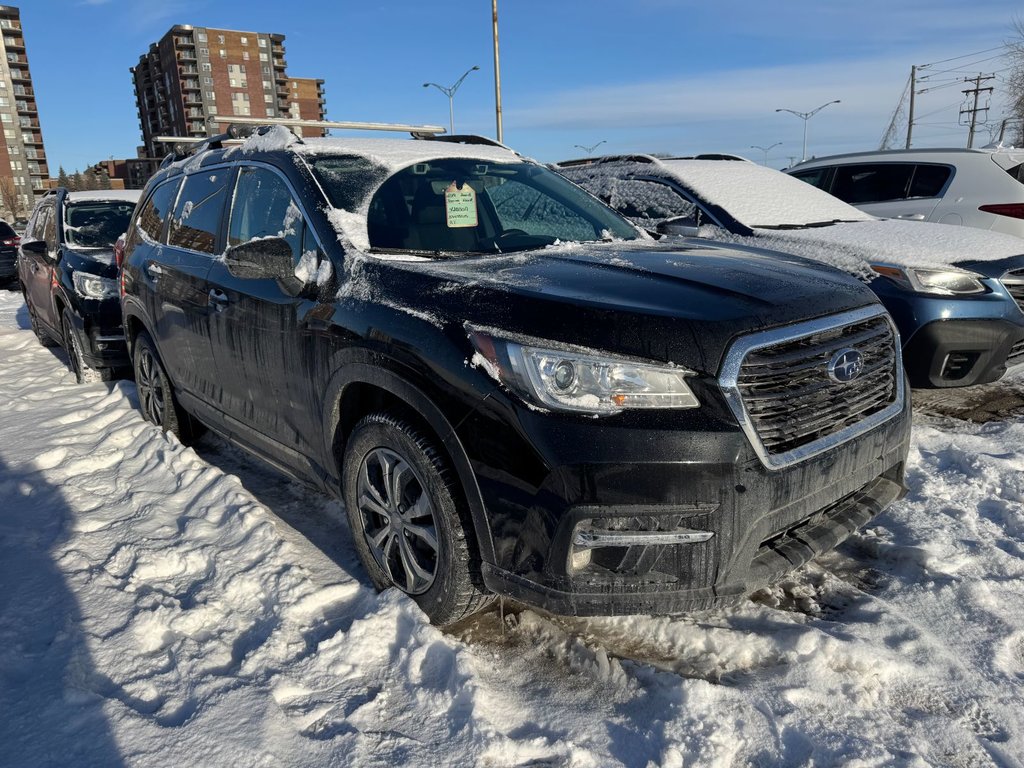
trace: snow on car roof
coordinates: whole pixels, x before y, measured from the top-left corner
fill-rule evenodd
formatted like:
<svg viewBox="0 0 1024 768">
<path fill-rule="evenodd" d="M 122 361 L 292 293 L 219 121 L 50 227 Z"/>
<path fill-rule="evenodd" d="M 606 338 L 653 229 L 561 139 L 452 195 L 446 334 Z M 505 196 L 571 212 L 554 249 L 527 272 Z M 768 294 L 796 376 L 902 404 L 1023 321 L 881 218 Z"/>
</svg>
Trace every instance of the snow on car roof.
<svg viewBox="0 0 1024 768">
<path fill-rule="evenodd" d="M 670 160 L 661 161 L 660 165 L 681 183 L 706 202 L 720 207 L 742 224 L 751 228 L 793 225 L 800 226 L 818 222 L 835 220 L 870 221 L 873 217 L 810 185 L 776 170 L 750 162 L 729 162 L 706 160 Z"/>
<path fill-rule="evenodd" d="M 70 202 L 75 202 L 97 200 L 120 200 L 133 202 L 137 202 L 141 195 L 141 190 L 86 190 L 84 191 L 70 191 L 66 199 Z"/>
<path fill-rule="evenodd" d="M 304 139 L 302 144 L 295 144 L 291 149 L 304 156 L 323 154 L 356 154 L 372 160 L 391 170 L 396 171 L 414 164 L 442 158 L 466 158 L 498 163 L 512 163 L 523 162 L 524 158 L 507 148 L 496 146 L 425 140 L 356 138 L 329 138 Z"/>
</svg>

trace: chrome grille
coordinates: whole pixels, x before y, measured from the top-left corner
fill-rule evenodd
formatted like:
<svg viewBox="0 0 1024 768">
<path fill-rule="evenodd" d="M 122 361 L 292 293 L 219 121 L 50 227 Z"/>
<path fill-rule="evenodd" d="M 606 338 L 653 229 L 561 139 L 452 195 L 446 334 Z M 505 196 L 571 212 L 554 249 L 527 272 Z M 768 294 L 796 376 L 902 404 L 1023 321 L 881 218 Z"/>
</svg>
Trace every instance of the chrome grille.
<svg viewBox="0 0 1024 768">
<path fill-rule="evenodd" d="M 1018 270 L 1004 274 L 1002 279 L 1003 285 L 1022 311 L 1024 311 L 1024 270 Z"/>
<path fill-rule="evenodd" d="M 903 374 L 898 350 L 898 337 L 888 317 L 879 308 L 870 308 L 743 338 L 730 350 L 723 374 L 723 386 L 731 406 L 765 464 L 771 468 L 785 466 L 832 447 L 894 416 L 903 406 Z M 836 353 L 849 347 L 861 353 L 863 368 L 859 376 L 845 384 L 829 377 L 828 365 Z"/>
</svg>

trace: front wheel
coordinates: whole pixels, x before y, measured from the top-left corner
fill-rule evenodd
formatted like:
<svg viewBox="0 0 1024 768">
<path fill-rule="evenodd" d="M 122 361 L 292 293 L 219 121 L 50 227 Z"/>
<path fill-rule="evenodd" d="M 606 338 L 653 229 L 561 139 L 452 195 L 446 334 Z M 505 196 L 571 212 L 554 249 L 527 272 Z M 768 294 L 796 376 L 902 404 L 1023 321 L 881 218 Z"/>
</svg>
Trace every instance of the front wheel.
<svg viewBox="0 0 1024 768">
<path fill-rule="evenodd" d="M 65 309 L 62 315 L 62 326 L 64 346 L 69 358 L 71 368 L 79 384 L 96 382 L 109 379 L 112 372 L 108 369 L 94 369 L 87 364 L 84 358 L 84 352 L 81 340 L 75 329 L 70 310 Z"/>
<path fill-rule="evenodd" d="M 394 586 L 412 597 L 435 625 L 446 626 L 485 608 L 493 599 L 481 583 L 480 562 L 468 537 L 472 530 L 453 476 L 431 439 L 409 422 L 387 413 L 367 415 L 352 431 L 343 458 L 343 496 L 356 550 L 377 589 Z"/>
</svg>

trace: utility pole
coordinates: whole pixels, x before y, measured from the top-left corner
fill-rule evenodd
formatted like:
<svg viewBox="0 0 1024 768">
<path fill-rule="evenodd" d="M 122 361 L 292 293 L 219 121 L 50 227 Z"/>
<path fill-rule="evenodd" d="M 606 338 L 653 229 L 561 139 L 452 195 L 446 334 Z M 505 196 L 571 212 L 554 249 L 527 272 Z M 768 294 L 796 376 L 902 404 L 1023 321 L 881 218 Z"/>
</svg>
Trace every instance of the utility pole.
<svg viewBox="0 0 1024 768">
<path fill-rule="evenodd" d="M 498 143 L 503 143 L 503 129 L 501 95 L 499 49 L 498 22 L 498 13 L 497 0 L 492 0 L 492 18 L 493 40 L 494 64 L 495 100 L 496 128 L 496 135 Z"/>
<path fill-rule="evenodd" d="M 979 108 L 978 105 L 980 93 L 994 91 L 993 87 L 981 87 L 981 83 L 994 79 L 995 74 L 985 75 L 979 74 L 976 78 L 964 78 L 964 83 L 974 83 L 975 87 L 972 89 L 966 89 L 962 91 L 965 95 L 973 94 L 973 106 L 969 109 L 962 109 L 959 115 L 969 114 L 969 130 L 967 148 L 972 148 L 976 129 L 978 112 L 983 111 L 987 111 L 987 106 Z"/>
<path fill-rule="evenodd" d="M 911 149 L 912 131 L 914 121 L 917 65 L 912 65 L 910 79 L 909 106 L 908 123 L 905 148 Z"/>
</svg>

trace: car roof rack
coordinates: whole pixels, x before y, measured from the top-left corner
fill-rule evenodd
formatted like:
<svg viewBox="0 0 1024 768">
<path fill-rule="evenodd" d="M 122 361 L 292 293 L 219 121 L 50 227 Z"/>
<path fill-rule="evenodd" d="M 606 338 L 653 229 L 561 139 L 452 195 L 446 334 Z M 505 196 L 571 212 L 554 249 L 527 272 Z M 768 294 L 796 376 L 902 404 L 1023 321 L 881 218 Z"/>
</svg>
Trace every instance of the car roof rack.
<svg viewBox="0 0 1024 768">
<path fill-rule="evenodd" d="M 567 167 L 593 165 L 604 163 L 621 162 L 635 162 L 652 164 L 660 162 L 660 158 L 651 155 L 643 154 L 628 154 L 626 155 L 609 155 L 568 160 L 556 164 L 560 167 Z"/>
<path fill-rule="evenodd" d="M 491 146 L 508 149 L 510 148 L 498 141 L 485 136 L 472 134 L 430 135 L 420 135 L 414 134 L 415 139 L 428 140 L 472 145 Z"/>
<path fill-rule="evenodd" d="M 323 121 L 294 118 L 270 118 L 227 116 L 214 116 L 209 117 L 207 121 L 209 125 L 266 126 L 280 125 L 291 128 L 311 128 L 403 132 L 407 132 L 418 138 L 431 137 L 447 132 L 442 126 L 386 123 L 360 122 Z"/>
</svg>

